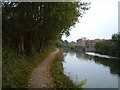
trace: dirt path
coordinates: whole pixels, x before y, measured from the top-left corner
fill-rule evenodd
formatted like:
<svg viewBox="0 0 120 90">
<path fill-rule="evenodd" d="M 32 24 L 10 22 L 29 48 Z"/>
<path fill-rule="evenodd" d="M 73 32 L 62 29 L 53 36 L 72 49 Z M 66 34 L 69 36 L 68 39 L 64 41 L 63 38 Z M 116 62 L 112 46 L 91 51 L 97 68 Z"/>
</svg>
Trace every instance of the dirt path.
<svg viewBox="0 0 120 90">
<path fill-rule="evenodd" d="M 29 87 L 32 88 L 53 88 L 54 86 L 53 78 L 52 77 L 50 73 L 50 67 L 54 58 L 57 52 L 58 54 L 59 50 L 55 50 L 57 51 L 50 53 L 48 57 L 45 59 L 44 60 L 41 64 L 36 67 L 31 74 L 29 82 Z"/>
</svg>

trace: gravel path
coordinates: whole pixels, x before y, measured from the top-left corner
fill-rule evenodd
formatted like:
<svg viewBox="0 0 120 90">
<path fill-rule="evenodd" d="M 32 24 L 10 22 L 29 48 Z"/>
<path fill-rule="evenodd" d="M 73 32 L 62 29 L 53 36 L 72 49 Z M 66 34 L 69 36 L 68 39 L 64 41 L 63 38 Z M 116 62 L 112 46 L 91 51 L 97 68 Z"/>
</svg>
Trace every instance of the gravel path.
<svg viewBox="0 0 120 90">
<path fill-rule="evenodd" d="M 48 57 L 45 59 L 44 59 L 42 63 L 35 68 L 31 74 L 29 82 L 29 87 L 32 88 L 53 88 L 54 86 L 53 78 L 52 77 L 50 73 L 50 67 L 54 58 L 57 52 L 58 54 L 59 50 L 55 50 L 57 51 L 50 53 Z"/>
</svg>

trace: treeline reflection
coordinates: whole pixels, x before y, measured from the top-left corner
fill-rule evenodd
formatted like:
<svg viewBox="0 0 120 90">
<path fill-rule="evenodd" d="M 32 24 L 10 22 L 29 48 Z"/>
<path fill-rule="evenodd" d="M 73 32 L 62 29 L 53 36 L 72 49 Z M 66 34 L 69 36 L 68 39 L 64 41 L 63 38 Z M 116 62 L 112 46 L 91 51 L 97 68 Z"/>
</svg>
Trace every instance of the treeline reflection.
<svg viewBox="0 0 120 90">
<path fill-rule="evenodd" d="M 68 51 L 71 56 L 76 55 L 77 58 L 81 60 L 84 60 L 93 61 L 97 64 L 101 64 L 104 65 L 104 66 L 109 68 L 110 69 L 110 73 L 113 74 L 120 76 L 120 59 L 107 58 L 103 58 L 95 56 L 88 55 L 83 52 L 76 52 L 73 50 L 64 50 L 64 53 L 66 56 Z"/>
</svg>

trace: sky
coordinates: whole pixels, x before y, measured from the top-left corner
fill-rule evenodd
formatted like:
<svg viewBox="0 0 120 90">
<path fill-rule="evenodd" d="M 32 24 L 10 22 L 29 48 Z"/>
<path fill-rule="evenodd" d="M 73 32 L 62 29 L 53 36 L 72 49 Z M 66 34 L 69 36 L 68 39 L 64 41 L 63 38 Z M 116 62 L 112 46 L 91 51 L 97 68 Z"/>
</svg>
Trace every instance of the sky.
<svg viewBox="0 0 120 90">
<path fill-rule="evenodd" d="M 111 37 L 114 33 L 118 33 L 118 3 L 120 0 L 83 0 L 81 1 L 91 2 L 90 7 L 90 9 L 86 11 L 86 15 L 85 13 L 82 18 L 79 18 L 80 23 L 76 23 L 75 28 L 72 28 L 70 32 L 71 35 L 69 37 L 63 36 L 62 39 L 64 40 L 68 40 L 69 42 L 74 41 L 83 37 L 87 37 L 87 39 L 94 39 L 98 38 L 103 39 L 110 39 Z"/>
</svg>

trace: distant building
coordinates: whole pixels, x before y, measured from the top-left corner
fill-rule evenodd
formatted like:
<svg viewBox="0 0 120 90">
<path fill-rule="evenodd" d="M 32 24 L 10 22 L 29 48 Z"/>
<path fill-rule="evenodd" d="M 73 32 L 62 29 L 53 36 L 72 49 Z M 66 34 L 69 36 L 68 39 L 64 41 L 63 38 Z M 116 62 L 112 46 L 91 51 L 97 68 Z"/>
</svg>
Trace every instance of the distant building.
<svg viewBox="0 0 120 90">
<path fill-rule="evenodd" d="M 87 46 L 86 51 L 94 51 L 96 49 L 94 48 L 96 43 L 99 42 L 103 41 L 103 39 L 96 38 L 98 39 L 91 40 L 87 39 L 89 40 L 86 40 L 86 48 Z"/>
<path fill-rule="evenodd" d="M 97 42 L 100 42 L 104 40 L 105 39 L 101 39 L 97 38 L 98 39 L 91 40 L 87 39 L 89 40 L 86 40 L 86 46 L 93 47 L 94 47 Z"/>
<path fill-rule="evenodd" d="M 86 42 L 87 38 L 86 37 L 82 37 L 82 46 L 85 47 L 86 46 Z"/>
<path fill-rule="evenodd" d="M 93 46 L 97 43 L 96 42 L 95 40 L 86 40 L 86 46 L 91 47 L 95 47 Z"/>
<path fill-rule="evenodd" d="M 78 39 L 77 41 L 77 45 L 80 46 L 82 46 L 82 39 Z"/>
<path fill-rule="evenodd" d="M 85 47 L 86 43 L 86 39 L 88 39 L 86 37 L 82 37 L 82 38 L 77 40 L 76 43 L 77 41 L 77 45 L 84 47 Z"/>
<path fill-rule="evenodd" d="M 81 38 L 76 41 L 78 43 L 76 45 L 80 46 L 85 47 L 86 50 L 89 51 L 94 51 L 96 49 L 94 47 L 97 42 L 100 42 L 106 40 L 104 39 L 99 39 L 99 38 L 92 40 L 87 39 L 86 37 L 83 37 Z"/>
<path fill-rule="evenodd" d="M 97 38 L 98 39 L 94 39 L 94 40 L 96 43 L 99 42 L 103 41 L 105 39 L 101 39 Z"/>
</svg>

